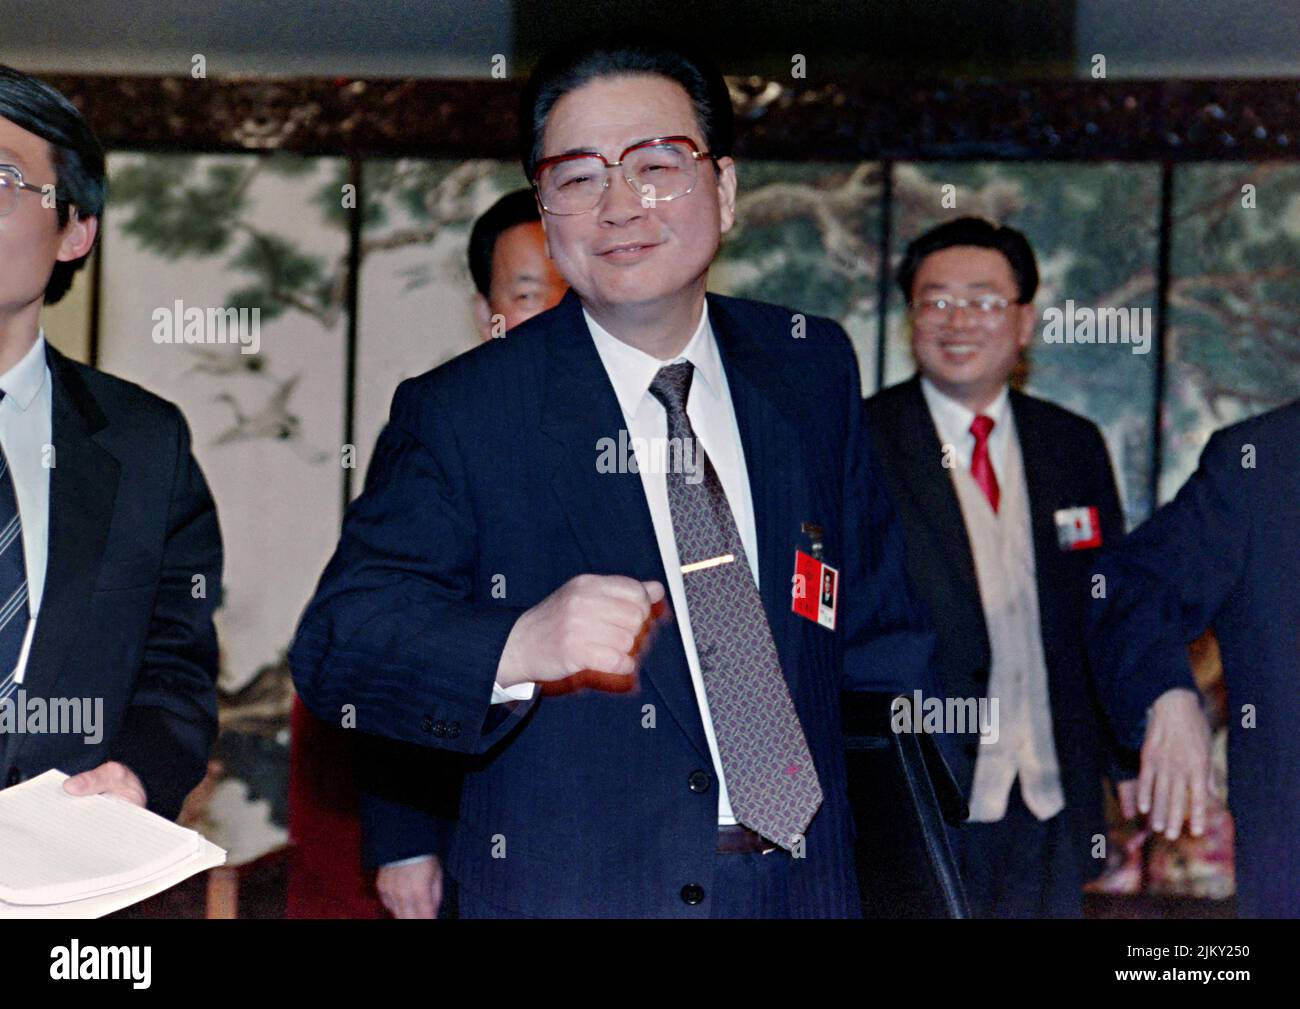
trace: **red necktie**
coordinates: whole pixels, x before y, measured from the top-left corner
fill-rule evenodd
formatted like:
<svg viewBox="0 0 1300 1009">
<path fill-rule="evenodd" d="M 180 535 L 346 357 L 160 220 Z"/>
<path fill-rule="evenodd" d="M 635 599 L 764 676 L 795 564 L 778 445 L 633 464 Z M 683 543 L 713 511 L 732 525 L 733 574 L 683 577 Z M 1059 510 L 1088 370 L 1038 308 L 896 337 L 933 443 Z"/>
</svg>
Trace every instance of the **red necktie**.
<svg viewBox="0 0 1300 1009">
<path fill-rule="evenodd" d="M 998 511 L 1000 492 L 996 476 L 988 453 L 988 437 L 995 425 L 994 419 L 984 415 L 976 415 L 970 427 L 970 432 L 976 438 L 971 464 L 971 475 L 980 487 L 995 513 Z"/>
</svg>

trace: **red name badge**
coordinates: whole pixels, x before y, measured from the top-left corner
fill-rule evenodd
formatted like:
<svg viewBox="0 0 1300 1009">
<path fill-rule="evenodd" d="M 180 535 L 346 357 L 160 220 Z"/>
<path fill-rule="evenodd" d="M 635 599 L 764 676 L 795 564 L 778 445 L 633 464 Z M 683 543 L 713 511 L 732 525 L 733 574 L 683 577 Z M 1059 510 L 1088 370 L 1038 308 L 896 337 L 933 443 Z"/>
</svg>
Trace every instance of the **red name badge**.
<svg viewBox="0 0 1300 1009">
<path fill-rule="evenodd" d="M 797 549 L 795 560 L 795 573 L 793 581 L 793 612 L 831 630 L 835 628 L 838 587 L 838 570 L 802 551 Z"/>
<path fill-rule="evenodd" d="M 1096 548 L 1103 544 L 1098 511 L 1097 507 L 1076 507 L 1057 510 L 1054 515 L 1060 549 L 1070 551 Z"/>
</svg>

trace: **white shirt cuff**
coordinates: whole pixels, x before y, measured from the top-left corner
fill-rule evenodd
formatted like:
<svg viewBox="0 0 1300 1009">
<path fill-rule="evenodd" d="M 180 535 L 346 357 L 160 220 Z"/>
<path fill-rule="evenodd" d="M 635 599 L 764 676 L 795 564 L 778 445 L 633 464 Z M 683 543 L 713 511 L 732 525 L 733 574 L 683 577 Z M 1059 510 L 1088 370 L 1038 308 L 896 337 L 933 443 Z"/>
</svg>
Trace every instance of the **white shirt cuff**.
<svg viewBox="0 0 1300 1009">
<path fill-rule="evenodd" d="M 435 858 L 436 856 L 432 854 L 426 854 L 424 855 L 418 855 L 390 862 L 384 863 L 379 867 L 383 868 L 389 868 L 407 865 Z"/>
<path fill-rule="evenodd" d="M 491 703 L 496 704 L 514 701 L 524 701 L 529 700 L 533 697 L 537 686 L 536 682 L 528 682 L 514 685 L 510 687 L 501 687 L 498 683 L 494 683 Z"/>
</svg>

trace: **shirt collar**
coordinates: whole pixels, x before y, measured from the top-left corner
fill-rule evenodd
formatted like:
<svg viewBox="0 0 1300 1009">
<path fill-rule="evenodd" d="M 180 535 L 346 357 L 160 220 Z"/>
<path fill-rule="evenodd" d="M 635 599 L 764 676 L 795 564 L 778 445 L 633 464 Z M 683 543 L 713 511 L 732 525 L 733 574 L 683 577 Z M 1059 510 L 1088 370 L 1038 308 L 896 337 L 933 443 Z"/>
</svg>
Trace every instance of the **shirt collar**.
<svg viewBox="0 0 1300 1009">
<path fill-rule="evenodd" d="M 722 389 L 722 367 L 717 345 L 710 322 L 706 302 L 702 309 L 700 320 L 691 339 L 681 353 L 670 361 L 660 360 L 618 339 L 598 324 L 584 308 L 583 314 L 605 369 L 608 374 L 625 417 L 632 418 L 640 408 L 658 371 L 668 364 L 685 360 L 693 363 L 695 379 L 703 380 L 703 387 L 715 398 L 720 397 Z M 692 391 L 701 386 L 701 382 L 693 380 Z"/>
<path fill-rule="evenodd" d="M 4 394 L 4 399 L 12 401 L 21 411 L 26 411 L 41 390 L 46 380 L 46 343 L 42 327 L 38 334 L 38 339 L 23 358 L 0 377 L 0 389 Z"/>
<path fill-rule="evenodd" d="M 949 435 L 970 435 L 970 428 L 976 414 L 963 404 L 943 393 L 923 375 L 920 380 L 923 394 L 938 428 Z M 1004 384 L 995 398 L 981 413 L 992 418 L 994 422 L 993 432 L 1005 431 L 1008 409 L 1008 386 Z"/>
</svg>

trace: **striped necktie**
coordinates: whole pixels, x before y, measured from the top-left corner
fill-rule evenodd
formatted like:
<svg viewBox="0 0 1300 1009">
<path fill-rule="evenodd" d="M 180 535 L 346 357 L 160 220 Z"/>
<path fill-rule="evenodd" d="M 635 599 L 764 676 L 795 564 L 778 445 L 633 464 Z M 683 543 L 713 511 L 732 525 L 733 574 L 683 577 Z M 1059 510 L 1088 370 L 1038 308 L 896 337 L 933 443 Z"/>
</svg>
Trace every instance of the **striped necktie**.
<svg viewBox="0 0 1300 1009">
<path fill-rule="evenodd" d="M 714 467 L 697 440 L 685 408 L 694 372 L 690 361 L 662 366 L 648 390 L 666 407 L 668 439 L 679 439 L 682 460 L 692 445 L 697 469 L 702 467 L 702 479 L 692 483 L 679 466 L 666 475 L 671 518 L 682 570 L 688 611 L 725 780 L 733 811 L 742 824 L 789 850 L 806 829 L 824 799 L 815 766 L 781 668 L 779 656 L 729 503 Z"/>
<path fill-rule="evenodd" d="M 21 520 L 9 460 L 0 446 L 0 671 L 4 672 L 0 684 L 0 702 L 12 695 L 17 689 L 15 674 L 28 624 L 28 587 L 25 564 Z"/>
</svg>

